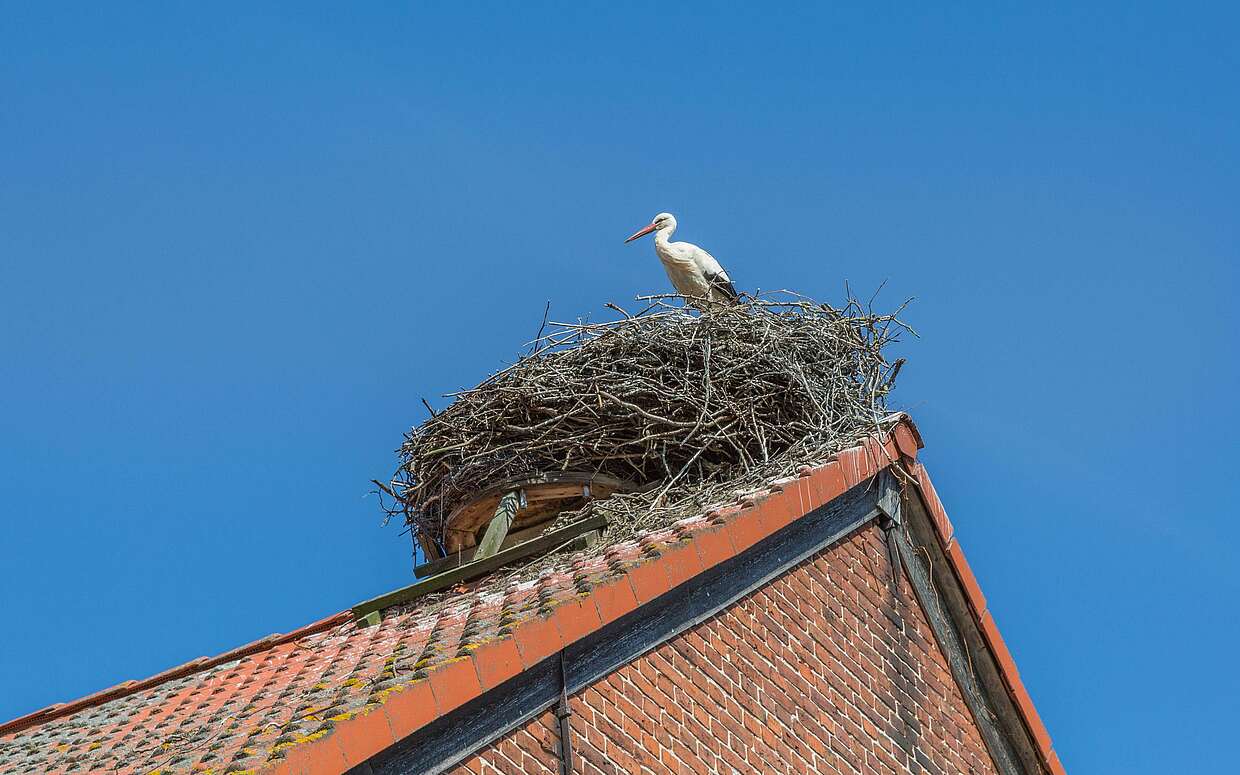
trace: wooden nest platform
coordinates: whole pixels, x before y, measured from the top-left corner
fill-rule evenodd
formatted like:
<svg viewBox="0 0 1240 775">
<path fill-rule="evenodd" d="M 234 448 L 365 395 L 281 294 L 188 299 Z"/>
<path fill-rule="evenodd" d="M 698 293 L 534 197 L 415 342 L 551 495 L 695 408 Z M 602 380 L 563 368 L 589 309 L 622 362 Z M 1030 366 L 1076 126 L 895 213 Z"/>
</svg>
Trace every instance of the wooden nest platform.
<svg viewBox="0 0 1240 775">
<path fill-rule="evenodd" d="M 595 498 L 607 498 L 618 492 L 637 492 L 640 488 L 636 484 L 604 474 L 584 472 L 555 472 L 507 479 L 490 486 L 453 510 L 447 519 L 444 530 L 445 537 L 443 549 L 445 555 L 459 554 L 475 548 L 484 536 L 484 532 L 496 515 L 504 497 L 516 493 L 516 507 L 505 539 L 500 548 L 523 540 L 565 511 L 578 509 Z M 435 558 L 439 548 L 427 541 L 423 546 L 428 558 Z"/>
</svg>

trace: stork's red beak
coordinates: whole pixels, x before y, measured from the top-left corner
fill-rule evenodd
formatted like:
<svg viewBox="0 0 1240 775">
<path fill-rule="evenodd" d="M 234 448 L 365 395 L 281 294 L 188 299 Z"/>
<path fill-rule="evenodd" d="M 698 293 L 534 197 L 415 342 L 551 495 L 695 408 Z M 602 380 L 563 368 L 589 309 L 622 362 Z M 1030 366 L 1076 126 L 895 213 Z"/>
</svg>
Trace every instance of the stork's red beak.
<svg viewBox="0 0 1240 775">
<path fill-rule="evenodd" d="M 627 243 L 637 239 L 656 230 L 656 225 L 652 223 L 624 240 Z"/>
</svg>

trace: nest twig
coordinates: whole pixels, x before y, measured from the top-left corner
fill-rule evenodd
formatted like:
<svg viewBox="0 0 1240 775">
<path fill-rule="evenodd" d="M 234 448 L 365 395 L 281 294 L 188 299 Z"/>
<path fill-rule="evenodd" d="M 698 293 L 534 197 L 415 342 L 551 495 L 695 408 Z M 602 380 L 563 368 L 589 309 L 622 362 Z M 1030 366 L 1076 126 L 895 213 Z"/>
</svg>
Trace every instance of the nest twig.
<svg viewBox="0 0 1240 775">
<path fill-rule="evenodd" d="M 634 314 L 609 304 L 620 316 L 604 323 L 545 321 L 528 354 L 473 388 L 451 394 L 455 401 L 408 433 L 399 452 L 400 466 L 386 490 L 391 499 L 389 514 L 399 515 L 423 538 L 442 545 L 446 516 L 492 482 L 564 470 L 604 473 L 648 487 L 642 492 L 609 499 L 587 507 L 609 510 L 614 532 L 622 533 L 696 505 L 716 491 L 762 475 L 774 475 L 836 451 L 873 432 L 886 412 L 886 397 L 902 362 L 888 363 L 881 350 L 909 328 L 894 314 L 879 314 L 852 298 L 839 309 L 784 292 L 751 299 L 742 305 L 699 314 L 668 302 L 676 297 L 644 297 L 647 306 Z"/>
</svg>

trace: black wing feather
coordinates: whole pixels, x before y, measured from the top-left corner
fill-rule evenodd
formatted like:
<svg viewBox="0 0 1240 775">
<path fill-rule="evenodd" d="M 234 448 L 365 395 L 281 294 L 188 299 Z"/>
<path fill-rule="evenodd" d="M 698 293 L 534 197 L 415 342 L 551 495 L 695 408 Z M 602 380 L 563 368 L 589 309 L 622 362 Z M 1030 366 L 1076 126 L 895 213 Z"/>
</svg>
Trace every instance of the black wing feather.
<svg viewBox="0 0 1240 775">
<path fill-rule="evenodd" d="M 722 273 L 706 274 L 705 277 L 711 287 L 727 297 L 731 302 L 735 303 L 739 302 L 739 295 L 731 281 Z"/>
</svg>

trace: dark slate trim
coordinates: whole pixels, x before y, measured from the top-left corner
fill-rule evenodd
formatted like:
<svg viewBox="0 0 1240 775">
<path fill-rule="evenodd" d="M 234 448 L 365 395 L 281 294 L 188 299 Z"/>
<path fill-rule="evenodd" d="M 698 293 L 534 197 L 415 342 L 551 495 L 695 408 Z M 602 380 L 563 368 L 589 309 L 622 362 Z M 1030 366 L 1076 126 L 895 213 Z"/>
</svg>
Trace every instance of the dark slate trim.
<svg viewBox="0 0 1240 775">
<path fill-rule="evenodd" d="M 880 488 L 870 479 L 809 513 L 739 555 L 705 571 L 676 588 L 564 649 L 565 683 L 571 695 L 714 614 L 877 517 Z M 555 705 L 560 693 L 559 661 L 554 655 L 454 711 L 438 719 L 348 772 L 354 775 L 435 775 L 455 766 L 466 757 Z"/>
<path fill-rule="evenodd" d="M 978 684 L 971 668 L 968 655 L 956 627 L 935 590 L 927 569 L 897 529 L 888 532 L 888 540 L 893 541 L 908 573 L 909 580 L 934 633 L 935 639 L 946 660 L 967 705 L 974 718 L 1001 775 L 1023 775 L 1023 769 L 1018 766 L 1010 745 L 992 721 L 989 703 L 983 690 Z"/>
<path fill-rule="evenodd" d="M 1032 740 L 1006 690 L 1001 674 L 977 625 L 966 598 L 934 531 L 929 514 L 916 487 L 904 492 L 904 525 L 888 533 L 889 540 L 894 540 L 911 585 L 971 714 L 1001 775 L 1040 775 L 1045 772 Z"/>
</svg>

